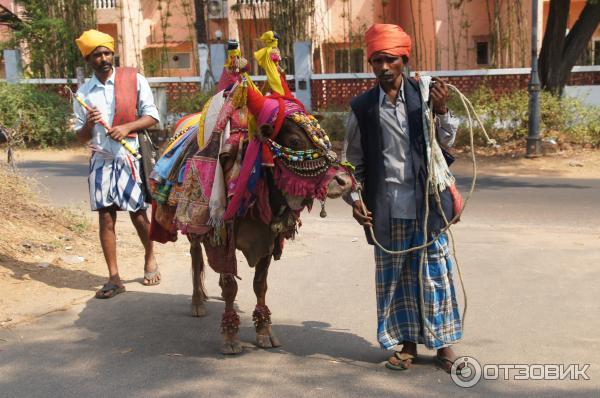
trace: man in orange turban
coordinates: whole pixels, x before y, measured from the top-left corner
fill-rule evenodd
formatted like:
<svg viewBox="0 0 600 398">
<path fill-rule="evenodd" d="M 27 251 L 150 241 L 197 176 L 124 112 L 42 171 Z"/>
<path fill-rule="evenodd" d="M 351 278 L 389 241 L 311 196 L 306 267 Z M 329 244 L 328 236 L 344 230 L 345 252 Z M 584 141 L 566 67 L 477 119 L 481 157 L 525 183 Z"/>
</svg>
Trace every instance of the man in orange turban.
<svg viewBox="0 0 600 398">
<path fill-rule="evenodd" d="M 408 34 L 399 26 L 392 24 L 374 24 L 365 32 L 365 37 L 367 45 L 367 58 L 370 60 L 373 54 L 377 52 L 384 52 L 390 55 L 399 56 L 404 56 L 409 57 L 411 48 L 411 40 Z"/>
<path fill-rule="evenodd" d="M 387 360 L 386 367 L 395 370 L 409 369 L 417 355 L 417 343 L 423 344 L 428 348 L 437 350 L 436 362 L 446 371 L 450 371 L 456 357 L 450 346 L 462 338 L 461 322 L 452 277 L 453 261 L 449 253 L 447 235 L 441 231 L 454 216 L 453 199 L 451 188 L 437 188 L 441 204 L 439 209 L 430 189 L 429 206 L 426 219 L 426 192 L 430 171 L 434 179 L 438 174 L 429 170 L 428 157 L 432 147 L 428 138 L 428 111 L 432 108 L 436 119 L 438 146 L 449 147 L 455 139 L 458 121 L 447 109 L 447 88 L 442 80 L 433 78 L 434 85 L 428 90 L 424 77 L 421 82 L 404 74 L 403 70 L 410 56 L 411 39 L 400 26 L 389 24 L 375 24 L 365 32 L 368 60 L 377 79 L 375 87 L 353 99 L 346 129 L 343 158 L 355 166 L 355 177 L 362 186 L 363 198 L 356 192 L 345 199 L 353 206 L 353 216 L 361 225 L 372 228 L 376 241 L 390 251 L 401 251 L 432 241 L 428 248 L 408 254 L 390 254 L 375 246 L 377 315 L 377 337 L 382 348 L 387 349 L 402 345 L 401 351 L 395 353 Z M 370 244 L 375 244 L 367 228 L 367 239 Z M 363 199 L 367 212 L 363 214 Z"/>
</svg>

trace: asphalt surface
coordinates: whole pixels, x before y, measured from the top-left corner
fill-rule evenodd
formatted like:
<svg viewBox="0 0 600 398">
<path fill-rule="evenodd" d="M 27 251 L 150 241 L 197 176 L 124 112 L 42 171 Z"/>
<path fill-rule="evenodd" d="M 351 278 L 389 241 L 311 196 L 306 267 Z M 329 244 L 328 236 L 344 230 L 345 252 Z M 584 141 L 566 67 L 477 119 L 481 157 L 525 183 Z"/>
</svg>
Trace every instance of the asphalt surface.
<svg viewBox="0 0 600 398">
<path fill-rule="evenodd" d="M 180 240 L 162 261 L 163 284 L 150 288 L 130 283 L 127 293 L 107 301 L 92 300 L 13 329 L 0 329 L 0 397 L 92 396 L 175 397 L 383 397 L 414 396 L 431 397 L 460 395 L 488 397 L 557 396 L 600 397 L 600 317 L 597 282 L 600 278 L 600 213 L 596 207 L 600 194 L 600 180 L 482 177 L 461 221 L 454 229 L 458 260 L 467 291 L 468 305 L 464 340 L 454 348 L 459 354 L 468 355 L 485 364 L 591 364 L 587 372 L 590 381 L 515 380 L 512 372 L 508 380 L 483 380 L 467 390 L 454 385 L 449 376 L 433 366 L 433 352 L 420 347 L 420 359 L 408 372 L 387 371 L 382 364 L 390 353 L 379 349 L 375 336 L 374 268 L 371 248 L 366 244 L 360 227 L 349 217 L 349 208 L 340 201 L 328 203 L 328 218 L 320 219 L 317 211 L 303 217 L 304 225 L 295 241 L 287 243 L 282 260 L 271 265 L 267 300 L 273 315 L 274 329 L 284 344 L 280 349 L 262 350 L 255 348 L 251 313 L 255 303 L 251 285 L 253 274 L 239 255 L 241 280 L 237 303 L 242 321 L 241 334 L 245 353 L 231 358 L 218 354 L 220 317 L 223 309 L 215 274 L 209 270 L 206 282 L 210 297 L 207 318 L 193 318 L 188 315 L 191 289 L 189 258 L 184 241 Z M 48 165 L 32 162 L 20 167 L 48 187 L 49 197 L 69 198 L 78 203 L 86 201 L 85 165 Z M 468 177 L 459 177 L 461 187 L 468 185 Z"/>
</svg>

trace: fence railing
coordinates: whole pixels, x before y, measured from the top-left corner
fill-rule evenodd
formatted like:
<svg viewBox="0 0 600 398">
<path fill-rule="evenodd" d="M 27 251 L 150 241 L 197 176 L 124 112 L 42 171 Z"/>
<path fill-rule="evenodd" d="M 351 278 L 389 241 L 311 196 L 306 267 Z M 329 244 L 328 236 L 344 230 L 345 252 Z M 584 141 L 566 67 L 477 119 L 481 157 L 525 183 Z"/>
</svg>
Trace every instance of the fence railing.
<svg viewBox="0 0 600 398">
<path fill-rule="evenodd" d="M 94 0 L 94 7 L 97 9 L 109 9 L 116 8 L 117 6 L 117 0 Z"/>
</svg>

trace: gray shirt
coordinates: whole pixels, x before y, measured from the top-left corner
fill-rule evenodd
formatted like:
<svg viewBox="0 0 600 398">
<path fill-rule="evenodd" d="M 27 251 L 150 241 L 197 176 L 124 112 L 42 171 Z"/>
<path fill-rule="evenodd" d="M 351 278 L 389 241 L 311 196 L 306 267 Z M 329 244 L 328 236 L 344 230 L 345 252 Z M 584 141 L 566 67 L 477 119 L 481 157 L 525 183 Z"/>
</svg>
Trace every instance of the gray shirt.
<svg viewBox="0 0 600 398">
<path fill-rule="evenodd" d="M 379 114 L 382 132 L 383 156 L 388 201 L 392 218 L 416 219 L 416 204 L 414 188 L 414 176 L 410 151 L 409 130 L 407 117 L 403 83 L 395 102 L 391 102 L 381 87 L 379 87 Z M 364 180 L 364 174 L 363 153 L 360 138 L 360 131 L 355 114 L 352 110 L 348 115 L 342 158 L 356 166 L 355 176 L 360 183 Z M 448 111 L 445 115 L 436 115 L 437 136 L 439 144 L 448 148 L 454 142 L 459 121 Z"/>
</svg>

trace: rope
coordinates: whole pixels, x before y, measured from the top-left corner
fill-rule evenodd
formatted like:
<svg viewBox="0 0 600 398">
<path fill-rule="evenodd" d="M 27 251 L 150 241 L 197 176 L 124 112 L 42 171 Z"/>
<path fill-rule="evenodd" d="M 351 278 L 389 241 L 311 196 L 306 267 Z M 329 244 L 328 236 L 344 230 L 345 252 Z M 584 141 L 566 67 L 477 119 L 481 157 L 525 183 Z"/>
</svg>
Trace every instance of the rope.
<svg viewBox="0 0 600 398">
<path fill-rule="evenodd" d="M 422 323 L 430 334 L 436 339 L 446 344 L 454 343 L 443 341 L 431 328 L 424 315 L 423 266 L 428 247 L 435 243 L 442 234 L 449 232 L 452 244 L 452 251 L 464 299 L 461 328 L 464 330 L 468 299 L 464 284 L 460 267 L 457 258 L 454 236 L 450 228 L 461 216 L 475 188 L 477 176 L 477 170 L 474 146 L 474 134 L 472 113 L 480 127 L 488 145 L 496 145 L 496 141 L 490 138 L 486 131 L 484 126 L 469 99 L 461 93 L 459 89 L 453 85 L 446 83 L 447 87 L 458 95 L 466 111 L 469 124 L 469 136 L 471 149 L 472 171 L 472 179 L 469 191 L 458 214 L 448 221 L 442 208 L 438 189 L 433 189 L 436 203 L 446 225 L 432 240 L 427 241 L 428 234 L 429 202 L 429 190 L 433 182 L 432 177 L 433 155 L 428 158 L 428 176 L 425 189 L 425 211 L 423 225 L 423 244 L 403 250 L 390 250 L 384 247 L 376 238 L 372 226 L 368 227 L 370 235 L 375 245 L 384 252 L 391 255 L 402 255 L 421 250 L 418 278 L 420 289 L 420 314 Z M 436 139 L 434 117 L 430 108 L 428 112 L 429 130 L 429 143 Z M 360 196 L 363 215 L 367 216 L 367 212 L 360 188 L 358 192 Z"/>
</svg>

